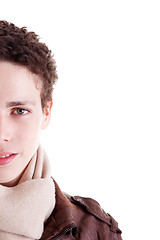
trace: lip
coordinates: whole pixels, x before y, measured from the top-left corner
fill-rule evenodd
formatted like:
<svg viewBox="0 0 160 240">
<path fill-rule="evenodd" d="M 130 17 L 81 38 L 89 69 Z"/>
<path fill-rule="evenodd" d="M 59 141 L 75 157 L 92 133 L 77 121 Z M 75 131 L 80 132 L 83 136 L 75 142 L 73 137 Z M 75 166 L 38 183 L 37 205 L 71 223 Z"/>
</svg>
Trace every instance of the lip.
<svg viewBox="0 0 160 240">
<path fill-rule="evenodd" d="M 0 166 L 3 166 L 8 164 L 12 161 L 14 161 L 12 160 L 16 157 L 17 153 L 5 152 L 1 152 L 0 155 Z M 10 156 L 2 158 L 2 156 L 7 156 L 8 155 Z"/>
</svg>

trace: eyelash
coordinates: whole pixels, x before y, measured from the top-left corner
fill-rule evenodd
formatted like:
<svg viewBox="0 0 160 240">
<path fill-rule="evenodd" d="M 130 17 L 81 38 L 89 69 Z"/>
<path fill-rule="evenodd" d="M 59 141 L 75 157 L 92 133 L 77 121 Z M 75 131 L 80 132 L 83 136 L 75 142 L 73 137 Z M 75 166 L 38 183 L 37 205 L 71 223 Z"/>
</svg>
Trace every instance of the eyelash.
<svg viewBox="0 0 160 240">
<path fill-rule="evenodd" d="M 22 116 L 27 114 L 31 111 L 30 110 L 21 108 L 16 108 L 12 110 L 12 114 L 17 115 L 22 115 Z M 25 113 L 18 113 L 19 109 L 21 111 L 25 111 Z"/>
</svg>

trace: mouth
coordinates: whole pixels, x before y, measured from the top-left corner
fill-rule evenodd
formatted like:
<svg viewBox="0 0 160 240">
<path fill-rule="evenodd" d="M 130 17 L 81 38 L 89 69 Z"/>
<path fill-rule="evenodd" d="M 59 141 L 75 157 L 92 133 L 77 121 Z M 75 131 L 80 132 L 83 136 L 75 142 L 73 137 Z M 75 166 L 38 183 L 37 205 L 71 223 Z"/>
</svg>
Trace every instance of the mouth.
<svg viewBox="0 0 160 240">
<path fill-rule="evenodd" d="M 12 161 L 14 161 L 12 160 L 16 157 L 17 153 L 0 153 L 0 166 L 6 165 L 10 163 Z"/>
</svg>

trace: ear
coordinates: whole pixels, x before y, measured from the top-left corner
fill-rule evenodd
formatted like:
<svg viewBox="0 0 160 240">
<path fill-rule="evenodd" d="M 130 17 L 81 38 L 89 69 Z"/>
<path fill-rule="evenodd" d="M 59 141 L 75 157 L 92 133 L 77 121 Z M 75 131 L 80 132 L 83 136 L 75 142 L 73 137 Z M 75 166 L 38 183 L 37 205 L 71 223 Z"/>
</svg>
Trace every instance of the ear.
<svg viewBox="0 0 160 240">
<path fill-rule="evenodd" d="M 49 124 L 51 116 L 51 111 L 53 104 L 53 102 L 48 102 L 46 106 L 44 107 L 43 112 L 43 116 L 41 128 L 44 129 L 46 129 Z"/>
</svg>

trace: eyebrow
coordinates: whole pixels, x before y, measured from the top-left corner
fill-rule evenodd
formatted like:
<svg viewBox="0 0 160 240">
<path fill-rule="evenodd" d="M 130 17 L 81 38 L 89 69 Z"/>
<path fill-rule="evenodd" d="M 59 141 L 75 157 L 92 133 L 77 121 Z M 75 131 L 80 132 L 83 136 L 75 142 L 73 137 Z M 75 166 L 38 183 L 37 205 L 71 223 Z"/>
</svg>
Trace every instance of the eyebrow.
<svg viewBox="0 0 160 240">
<path fill-rule="evenodd" d="M 12 102 L 7 102 L 6 105 L 6 107 L 13 107 L 18 106 L 31 105 L 35 105 L 37 104 L 33 101 L 10 101 Z"/>
</svg>

